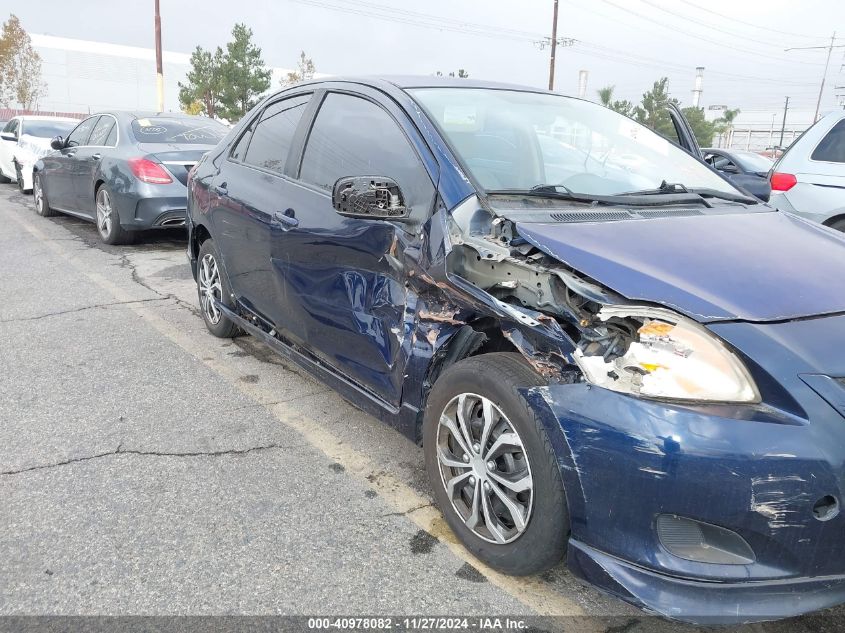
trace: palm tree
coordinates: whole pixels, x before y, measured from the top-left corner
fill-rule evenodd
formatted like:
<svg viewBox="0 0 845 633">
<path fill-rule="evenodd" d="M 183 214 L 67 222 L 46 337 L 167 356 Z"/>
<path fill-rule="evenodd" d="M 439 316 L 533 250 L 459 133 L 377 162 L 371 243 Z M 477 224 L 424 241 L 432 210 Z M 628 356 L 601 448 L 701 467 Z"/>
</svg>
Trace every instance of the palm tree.
<svg viewBox="0 0 845 633">
<path fill-rule="evenodd" d="M 609 85 L 597 90 L 597 92 L 601 105 L 610 108 L 613 100 L 613 96 L 615 88 L 615 85 Z"/>
<path fill-rule="evenodd" d="M 733 109 L 726 109 L 722 115 L 717 121 L 716 130 L 719 135 L 719 144 L 721 147 L 721 140 L 722 134 L 726 134 L 726 143 L 729 148 L 732 137 L 733 127 L 733 122 L 740 113 L 741 112 L 739 108 L 735 108 Z"/>
</svg>

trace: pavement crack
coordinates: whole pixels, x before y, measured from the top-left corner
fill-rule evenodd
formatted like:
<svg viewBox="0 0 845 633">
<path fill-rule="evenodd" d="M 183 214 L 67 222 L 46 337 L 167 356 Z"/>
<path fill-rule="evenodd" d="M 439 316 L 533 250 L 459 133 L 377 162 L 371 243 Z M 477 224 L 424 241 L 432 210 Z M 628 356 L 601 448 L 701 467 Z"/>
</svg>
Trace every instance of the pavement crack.
<svg viewBox="0 0 845 633">
<path fill-rule="evenodd" d="M 5 323 L 23 322 L 34 321 L 52 317 L 76 313 L 93 309 L 122 305 L 126 305 L 149 302 L 170 300 L 170 297 L 158 297 L 153 298 L 125 301 L 108 302 L 90 305 L 77 308 L 57 311 L 29 317 L 25 317 L 6 319 L 0 320 L 0 324 Z"/>
<path fill-rule="evenodd" d="M 388 513 L 380 515 L 380 518 L 383 518 L 393 516 L 405 516 L 410 514 L 414 512 L 427 507 L 431 507 L 434 505 L 431 501 L 411 508 L 405 511 L 399 512 Z"/>
<path fill-rule="evenodd" d="M 115 450 L 66 460 L 58 462 L 19 469 L 0 472 L 0 476 L 10 476 L 35 471 L 51 469 L 99 459 L 112 456 L 125 455 L 184 458 L 199 457 L 215 457 L 245 455 L 251 453 L 270 450 L 283 450 L 302 447 L 304 445 L 283 445 L 274 443 L 241 449 L 231 449 L 216 451 L 196 451 L 174 452 L 148 451 L 136 449 L 125 449 L 121 442 Z"/>
</svg>

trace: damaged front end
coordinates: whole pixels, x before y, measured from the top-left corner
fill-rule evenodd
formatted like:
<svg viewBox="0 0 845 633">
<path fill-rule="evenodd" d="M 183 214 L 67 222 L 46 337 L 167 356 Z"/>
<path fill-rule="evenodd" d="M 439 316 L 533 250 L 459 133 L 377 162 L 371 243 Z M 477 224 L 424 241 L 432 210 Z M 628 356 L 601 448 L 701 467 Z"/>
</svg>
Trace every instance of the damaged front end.
<svg viewBox="0 0 845 633">
<path fill-rule="evenodd" d="M 449 217 L 446 268 L 450 288 L 460 293 L 462 308 L 446 315 L 465 331 L 466 349 L 480 350 L 486 343 L 471 332 L 499 333 L 549 383 L 523 393 L 543 423 L 557 456 L 572 521 L 568 563 L 574 572 L 607 591 L 655 613 L 692 622 L 711 624 L 759 621 L 794 615 L 845 602 L 845 519 L 839 510 L 845 477 L 845 380 L 822 380 L 816 374 L 845 375 L 845 362 L 832 349 L 845 349 L 845 316 L 806 321 L 771 324 L 699 320 L 664 306 L 629 299 L 568 265 L 536 240 L 526 241 L 507 213 L 496 213 L 473 198 L 458 206 Z"/>
</svg>

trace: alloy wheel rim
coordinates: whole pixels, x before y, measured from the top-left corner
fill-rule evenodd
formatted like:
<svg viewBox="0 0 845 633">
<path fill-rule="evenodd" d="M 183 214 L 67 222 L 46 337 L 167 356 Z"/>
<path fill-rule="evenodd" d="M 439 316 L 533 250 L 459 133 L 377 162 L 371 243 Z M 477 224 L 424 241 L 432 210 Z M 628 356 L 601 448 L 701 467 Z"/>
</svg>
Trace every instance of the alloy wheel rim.
<svg viewBox="0 0 845 633">
<path fill-rule="evenodd" d="M 35 178 L 33 185 L 33 193 L 35 201 L 36 210 L 40 213 L 43 211 L 43 196 L 40 178 Z"/>
<path fill-rule="evenodd" d="M 211 254 L 206 254 L 201 261 L 198 276 L 200 295 L 201 307 L 206 320 L 215 325 L 220 321 L 221 313 L 215 302 L 222 302 L 222 289 L 219 271 L 216 261 Z"/>
<path fill-rule="evenodd" d="M 113 212 L 108 192 L 101 188 L 97 195 L 96 205 L 97 217 L 97 226 L 101 235 L 105 238 L 110 234 L 112 225 L 112 214 Z"/>
<path fill-rule="evenodd" d="M 529 522 L 533 505 L 533 481 L 529 461 L 521 439 L 503 411 L 488 398 L 470 393 L 462 393 L 451 400 L 441 414 L 438 425 L 436 450 L 441 480 L 454 510 L 473 533 L 483 540 L 497 544 L 511 543 L 523 534 Z"/>
</svg>

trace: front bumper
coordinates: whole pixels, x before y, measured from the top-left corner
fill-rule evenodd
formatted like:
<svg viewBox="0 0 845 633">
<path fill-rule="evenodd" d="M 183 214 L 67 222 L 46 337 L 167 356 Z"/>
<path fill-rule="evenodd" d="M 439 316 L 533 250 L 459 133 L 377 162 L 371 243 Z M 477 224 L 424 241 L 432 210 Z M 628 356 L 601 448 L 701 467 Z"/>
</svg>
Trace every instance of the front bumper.
<svg viewBox="0 0 845 633">
<path fill-rule="evenodd" d="M 783 580 L 718 583 L 697 581 L 660 574 L 631 564 L 608 555 L 577 541 L 570 541 L 568 553 L 568 565 L 580 576 L 588 579 L 598 587 L 663 616 L 703 625 L 720 625 L 755 622 L 790 617 L 845 603 L 845 575 Z"/>
<path fill-rule="evenodd" d="M 837 409 L 796 375 L 779 407 L 768 405 L 679 405 L 641 399 L 581 383 L 532 388 L 525 394 L 543 421 L 557 454 L 571 518 L 570 565 L 574 572 L 594 584 L 649 611 L 696 623 L 736 623 L 792 616 L 845 602 L 845 516 L 841 513 L 821 521 L 814 513 L 814 504 L 828 495 L 842 503 L 845 486 L 845 419 Z M 660 514 L 675 515 L 726 528 L 740 535 L 752 547 L 756 559 L 751 564 L 720 564 L 691 561 L 671 554 L 661 543 L 655 525 Z M 840 331 L 845 318 L 834 324 Z"/>
</svg>

